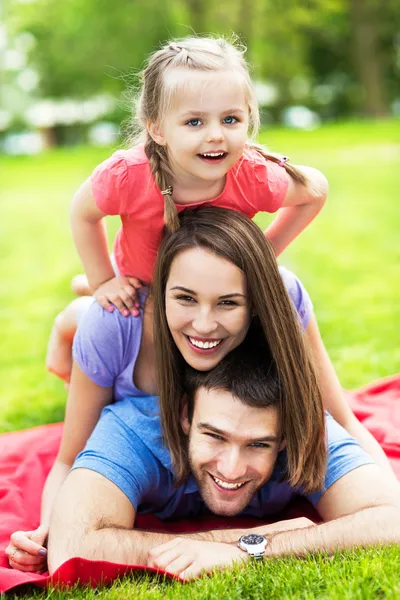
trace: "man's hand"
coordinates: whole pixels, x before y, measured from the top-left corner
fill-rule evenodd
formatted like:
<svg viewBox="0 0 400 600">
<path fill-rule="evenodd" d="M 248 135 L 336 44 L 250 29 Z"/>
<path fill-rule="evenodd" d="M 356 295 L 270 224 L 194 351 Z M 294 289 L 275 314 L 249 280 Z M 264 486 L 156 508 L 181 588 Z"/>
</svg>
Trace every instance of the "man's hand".
<svg viewBox="0 0 400 600">
<path fill-rule="evenodd" d="M 141 281 L 133 277 L 118 276 L 106 281 L 95 290 L 94 296 L 101 306 L 110 312 L 114 311 L 114 305 L 123 316 L 139 316 L 139 311 L 140 305 L 137 298 L 137 290 L 142 287 Z"/>
<path fill-rule="evenodd" d="M 189 580 L 197 577 L 203 573 L 208 573 L 214 569 L 220 567 L 225 568 L 234 566 L 234 563 L 240 563 L 248 560 L 248 554 L 239 549 L 236 545 L 230 544 L 193 540 L 177 537 L 164 544 L 158 546 L 149 551 L 148 565 L 168 572 L 177 576 L 183 580 Z"/>
<path fill-rule="evenodd" d="M 8 545 L 5 552 L 9 560 L 10 567 L 25 572 L 31 572 L 42 573 L 47 570 L 47 551 L 43 545 L 47 537 L 48 531 L 43 527 L 39 526 L 36 530 L 30 531 L 18 531 L 12 534 Z"/>
</svg>

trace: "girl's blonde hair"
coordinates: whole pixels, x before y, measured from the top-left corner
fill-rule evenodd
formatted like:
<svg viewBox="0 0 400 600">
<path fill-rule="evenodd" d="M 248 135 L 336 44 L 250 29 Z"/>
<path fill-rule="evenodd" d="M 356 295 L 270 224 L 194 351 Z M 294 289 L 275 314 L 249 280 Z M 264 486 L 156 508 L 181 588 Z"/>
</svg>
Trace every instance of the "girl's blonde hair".
<svg viewBox="0 0 400 600">
<path fill-rule="evenodd" d="M 184 382 L 187 365 L 175 344 L 168 326 L 165 307 L 166 289 L 172 264 L 179 254 L 193 248 L 203 249 L 237 266 L 246 276 L 250 312 L 253 314 L 246 339 L 239 348 L 245 352 L 246 344 L 253 349 L 265 348 L 265 368 L 267 373 L 271 361 L 276 374 L 277 390 L 282 433 L 287 442 L 287 467 L 286 480 L 294 487 L 303 486 L 305 491 L 314 491 L 322 488 L 326 469 L 325 423 L 321 390 L 310 349 L 307 345 L 293 306 L 279 272 L 274 252 L 261 230 L 253 221 L 238 212 L 216 207 L 203 207 L 196 210 L 181 211 L 179 223 L 182 227 L 176 231 L 167 233 L 162 242 L 159 250 L 153 285 L 154 299 L 154 325 L 157 362 L 160 415 L 165 443 L 171 452 L 177 484 L 182 483 L 190 471 L 187 450 L 186 438 L 180 426 L 181 401 L 185 391 Z"/>
<path fill-rule="evenodd" d="M 161 123 L 165 117 L 176 94 L 183 90 L 185 85 L 184 79 L 174 78 L 174 84 L 165 85 L 165 75 L 175 68 L 205 71 L 218 71 L 227 70 L 234 71 L 242 76 L 249 112 L 250 133 L 253 140 L 257 134 L 260 122 L 259 108 L 245 57 L 246 48 L 236 40 L 229 42 L 223 38 L 203 37 L 189 37 L 179 40 L 168 42 L 150 56 L 146 66 L 140 75 L 141 83 L 141 90 L 136 102 L 135 115 L 137 132 L 133 140 L 134 143 L 144 142 L 144 148 L 157 184 L 164 196 L 164 217 L 167 230 L 176 231 L 179 227 L 178 213 L 173 200 L 171 183 L 173 175 L 169 162 L 167 148 L 155 142 L 148 131 L 148 123 Z M 305 184 L 305 177 L 293 166 L 283 161 L 281 156 L 269 153 L 265 148 L 250 140 L 246 146 L 257 151 L 268 160 L 281 164 L 296 182 Z"/>
</svg>

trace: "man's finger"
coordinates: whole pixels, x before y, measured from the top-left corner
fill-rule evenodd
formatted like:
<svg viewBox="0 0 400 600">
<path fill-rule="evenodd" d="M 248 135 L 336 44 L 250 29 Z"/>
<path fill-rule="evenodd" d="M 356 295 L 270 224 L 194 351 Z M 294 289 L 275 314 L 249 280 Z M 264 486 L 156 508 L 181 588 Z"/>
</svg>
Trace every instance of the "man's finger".
<svg viewBox="0 0 400 600">
<path fill-rule="evenodd" d="M 149 555 L 151 558 L 155 558 L 159 556 L 165 552 L 173 548 L 177 545 L 182 543 L 183 539 L 184 538 L 176 537 L 164 543 L 157 546 L 156 546 L 149 551 Z"/>
<path fill-rule="evenodd" d="M 191 564 L 185 569 L 180 573 L 179 578 L 183 581 L 189 581 L 194 579 L 205 573 L 204 569 L 194 562 Z"/>
<path fill-rule="evenodd" d="M 193 562 L 192 558 L 185 555 L 181 554 L 164 568 L 165 571 L 172 574 L 180 576 L 181 573 L 190 566 Z"/>
</svg>

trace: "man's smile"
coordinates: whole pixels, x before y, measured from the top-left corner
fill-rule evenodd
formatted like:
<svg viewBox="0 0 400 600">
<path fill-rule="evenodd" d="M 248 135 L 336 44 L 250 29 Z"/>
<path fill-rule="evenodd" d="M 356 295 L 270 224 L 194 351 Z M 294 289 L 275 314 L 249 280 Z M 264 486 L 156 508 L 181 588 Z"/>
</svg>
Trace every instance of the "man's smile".
<svg viewBox="0 0 400 600">
<path fill-rule="evenodd" d="M 235 492 L 239 489 L 241 488 L 249 482 L 247 481 L 237 482 L 231 483 L 220 479 L 210 473 L 207 473 L 211 476 L 210 477 L 214 483 L 220 490 L 231 492 Z"/>
</svg>

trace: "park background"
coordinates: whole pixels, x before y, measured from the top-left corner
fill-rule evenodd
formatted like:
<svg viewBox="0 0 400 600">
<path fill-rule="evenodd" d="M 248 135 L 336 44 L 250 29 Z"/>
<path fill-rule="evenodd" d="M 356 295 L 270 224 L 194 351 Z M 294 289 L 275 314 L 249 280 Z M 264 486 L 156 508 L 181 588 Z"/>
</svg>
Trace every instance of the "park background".
<svg viewBox="0 0 400 600">
<path fill-rule="evenodd" d="M 400 370 L 400 207 L 400 9 L 397 0 L 319 0 L 301 1 L 243 0 L 174 0 L 165 4 L 155 0 L 1 0 L 0 11 L 0 433 L 62 420 L 67 395 L 63 384 L 45 371 L 44 362 L 48 336 L 53 319 L 72 297 L 69 280 L 81 268 L 69 232 L 69 204 L 74 191 L 99 162 L 124 145 L 138 73 L 148 53 L 170 37 L 209 32 L 229 36 L 234 31 L 247 46 L 262 112 L 263 126 L 259 139 L 273 150 L 289 156 L 293 163 L 307 164 L 323 170 L 330 182 L 330 195 L 324 211 L 279 260 L 302 278 L 313 300 L 323 338 L 344 387 L 352 389 Z M 214 576 L 184 587 L 136 577 L 102 592 L 76 591 L 59 597 L 162 598 L 229 598 L 399 598 L 400 550 L 394 549 L 358 551 L 329 559 L 320 557 L 306 561 L 282 560 L 243 572 Z M 109 220 L 110 241 L 118 224 L 115 218 Z M 264 227 L 270 219 L 262 215 L 256 221 Z"/>
</svg>

